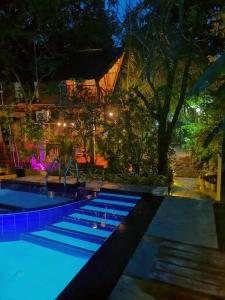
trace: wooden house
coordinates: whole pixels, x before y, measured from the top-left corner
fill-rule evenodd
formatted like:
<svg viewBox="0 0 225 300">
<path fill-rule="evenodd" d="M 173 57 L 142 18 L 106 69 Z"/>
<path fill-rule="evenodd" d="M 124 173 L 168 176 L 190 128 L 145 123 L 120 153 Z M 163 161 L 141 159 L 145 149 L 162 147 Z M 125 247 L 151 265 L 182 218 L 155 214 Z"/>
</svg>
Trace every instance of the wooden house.
<svg viewBox="0 0 225 300">
<path fill-rule="evenodd" d="M 97 49 L 89 49 L 77 51 L 68 62 L 58 66 L 53 76 L 45 78 L 38 84 L 34 82 L 34 86 L 38 87 L 34 91 L 34 96 L 28 105 L 21 86 L 19 82 L 1 85 L 0 118 L 1 122 L 0 139 L 0 152 L 7 153 L 4 149 L 7 139 L 4 132 L 4 109 L 8 106 L 14 103 L 14 107 L 11 116 L 14 121 L 11 130 L 14 134 L 23 136 L 18 129 L 26 116 L 27 112 L 31 112 L 38 122 L 41 117 L 46 126 L 57 134 L 60 133 L 59 126 L 61 120 L 57 120 L 54 115 L 54 110 L 61 111 L 61 107 L 66 108 L 67 115 L 81 112 L 78 104 L 82 104 L 83 110 L 85 112 L 85 105 L 90 104 L 101 112 L 103 109 L 105 101 L 105 97 L 112 93 L 116 85 L 118 77 L 124 57 L 124 53 L 122 48 L 112 48 L 107 50 Z M 4 155 L 0 155 L 0 166 L 5 161 L 9 162 L 9 159 L 5 153 Z M 51 139 L 46 142 L 51 143 Z"/>
</svg>

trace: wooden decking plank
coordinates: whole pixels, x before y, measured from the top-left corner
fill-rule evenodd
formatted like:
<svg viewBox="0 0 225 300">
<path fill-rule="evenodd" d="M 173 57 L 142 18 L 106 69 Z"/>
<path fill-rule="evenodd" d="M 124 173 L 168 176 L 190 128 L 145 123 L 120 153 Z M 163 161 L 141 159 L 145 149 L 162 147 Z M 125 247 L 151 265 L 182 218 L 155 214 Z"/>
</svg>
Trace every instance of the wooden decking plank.
<svg viewBox="0 0 225 300">
<path fill-rule="evenodd" d="M 199 284 L 199 282 L 190 279 L 166 272 L 154 270 L 150 275 L 150 279 L 156 280 L 170 284 L 180 287 L 186 288 L 190 290 L 193 290 L 199 292 L 203 294 L 219 297 L 222 299 L 225 299 L 225 293 L 224 289 L 221 289 L 220 287 L 212 285 L 205 285 Z"/>
<path fill-rule="evenodd" d="M 154 295 L 157 300 L 222 300 L 223 298 L 216 296 L 204 294 L 200 292 L 198 292 L 182 287 L 176 286 L 175 288 L 173 285 L 155 280 L 153 280 L 146 282 L 142 282 L 142 290 L 149 294 Z"/>
<path fill-rule="evenodd" d="M 159 251 L 159 255 L 164 256 L 162 255 L 167 255 L 167 256 L 183 258 L 184 259 L 198 262 L 200 264 L 206 264 L 219 269 L 223 268 L 224 269 L 223 267 L 225 264 L 218 257 L 205 256 L 200 254 L 179 250 L 171 248 L 164 247 L 160 247 Z"/>
<path fill-rule="evenodd" d="M 213 266 L 209 264 L 200 264 L 199 261 L 195 260 L 186 259 L 182 257 L 172 256 L 168 254 L 159 254 L 157 259 L 161 261 L 168 262 L 175 265 L 181 266 L 192 269 L 199 270 L 203 272 L 207 272 L 220 275 L 221 276 L 225 276 L 225 269 L 220 268 L 220 269 L 213 265 Z"/>
<path fill-rule="evenodd" d="M 215 299 L 225 299 L 225 253 L 217 250 L 170 241 L 164 241 L 161 245 L 152 271 L 149 275 L 150 281 L 153 288 L 160 293 L 163 291 L 167 291 L 168 295 L 174 295 L 176 298 L 169 298 L 164 292 L 164 297 L 159 299 Z M 176 297 L 176 291 L 180 296 Z"/>
<path fill-rule="evenodd" d="M 166 241 L 161 244 L 161 248 L 170 248 L 183 251 L 188 252 L 195 254 L 197 254 L 203 256 L 209 256 L 218 260 L 219 260 L 225 264 L 225 252 L 218 251 L 217 249 L 211 249 L 204 247 L 196 246 L 180 243 L 168 241 Z"/>
<path fill-rule="evenodd" d="M 225 277 L 216 275 L 213 275 L 212 277 L 212 273 L 204 272 L 197 270 L 192 269 L 183 267 L 184 266 L 179 266 L 161 261 L 157 261 L 155 267 L 156 271 L 168 272 L 179 276 L 186 277 L 190 279 L 195 281 L 199 281 L 199 284 L 204 284 L 204 286 L 207 284 L 211 284 L 220 287 L 224 288 L 225 284 Z"/>
</svg>

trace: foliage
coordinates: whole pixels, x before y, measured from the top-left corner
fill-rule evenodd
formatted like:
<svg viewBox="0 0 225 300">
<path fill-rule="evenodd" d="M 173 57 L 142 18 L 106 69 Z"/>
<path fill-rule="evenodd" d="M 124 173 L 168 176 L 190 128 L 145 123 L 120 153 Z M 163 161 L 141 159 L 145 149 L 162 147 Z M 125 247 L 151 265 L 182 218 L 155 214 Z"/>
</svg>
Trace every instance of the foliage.
<svg viewBox="0 0 225 300">
<path fill-rule="evenodd" d="M 126 91 L 124 84 L 126 83 L 121 79 L 121 85 L 110 100 L 108 98 L 108 106 L 106 106 L 105 115 L 105 119 L 102 125 L 102 134 L 98 136 L 97 141 L 98 149 L 109 162 L 109 168 L 112 173 L 119 174 L 122 176 L 147 176 L 156 172 L 156 148 L 154 143 L 150 142 L 155 139 L 156 130 L 156 126 L 154 122 L 150 123 L 148 113 L 142 103 L 136 96 L 132 90 Z"/>
<path fill-rule="evenodd" d="M 66 62 L 73 57 L 73 53 L 78 49 L 95 48 L 107 48 L 112 46 L 112 35 L 116 28 L 114 10 L 117 1 L 108 1 L 108 8 L 106 11 L 104 1 L 87 0 L 83 1 L 61 0 L 51 1 L 53 0 L 27 0 L 23 1 L 13 0 L 11 1 L 2 1 L 0 12 L 0 24 L 1 28 L 0 39 L 0 56 L 1 78 L 7 79 L 13 81 L 18 81 L 31 83 L 35 80 L 45 77 L 51 77 L 59 66 Z M 36 74 L 35 66 L 38 66 L 38 74 Z"/>
<path fill-rule="evenodd" d="M 225 76 L 225 53 L 223 53 L 216 61 L 208 66 L 208 67 L 193 86 L 189 92 L 190 95 L 197 95 L 202 91 L 204 91 L 210 86 L 214 83 L 221 78 L 221 80 L 222 84 L 220 84 L 220 88 L 218 90 L 219 97 L 221 97 L 225 95 L 224 91 L 225 87 L 224 74 Z"/>
<path fill-rule="evenodd" d="M 176 133 L 181 143 L 181 146 L 186 150 L 191 152 L 194 164 L 195 162 L 201 170 L 202 176 L 208 173 L 211 168 L 215 171 L 217 164 L 217 156 L 221 151 L 221 134 L 220 130 L 221 126 L 220 120 L 222 119 L 225 112 L 225 109 L 214 100 L 209 94 L 202 94 L 197 97 L 193 97 L 188 99 L 186 103 L 185 110 L 181 116 L 180 123 L 176 130 Z"/>
<path fill-rule="evenodd" d="M 214 23 L 213 17 L 216 10 L 222 10 L 222 4 L 213 1 L 202 4 L 196 2 L 172 1 L 143 1 L 133 11 L 129 12 L 126 21 L 127 23 L 126 42 L 128 49 L 128 57 L 132 52 L 136 57 L 135 63 L 138 69 L 135 73 L 136 82 L 133 87 L 136 94 L 143 102 L 152 118 L 158 122 L 158 129 L 157 133 L 159 158 L 158 161 L 158 172 L 161 174 L 166 174 L 169 166 L 168 161 L 169 146 L 172 140 L 173 133 L 175 129 L 186 100 L 186 94 L 192 80 L 198 76 L 200 70 L 207 62 L 207 56 L 214 53 L 215 55 L 215 46 L 214 42 L 217 37 L 209 30 Z M 224 40 L 220 38 L 222 50 L 224 46 Z M 136 63 L 140 61 L 139 65 Z"/>
<path fill-rule="evenodd" d="M 38 144 L 43 140 L 44 134 L 44 128 L 42 122 L 37 122 L 30 113 L 26 116 L 24 125 L 22 129 L 24 134 L 26 134 L 26 136 L 29 142 L 33 143 Z"/>
<path fill-rule="evenodd" d="M 112 182 L 130 184 L 140 185 L 157 186 L 166 186 L 169 179 L 165 176 L 154 174 L 150 174 L 147 176 L 142 176 L 137 174 L 131 173 L 120 173 L 122 172 L 116 173 L 114 172 L 110 169 L 103 169 L 95 168 L 91 167 L 93 168 L 88 168 L 86 172 L 80 174 L 80 178 L 83 180 L 91 179 L 94 180 L 104 180 Z"/>
<path fill-rule="evenodd" d="M 11 127 L 13 123 L 13 118 L 11 112 L 12 114 L 13 108 L 15 106 L 11 105 L 13 106 L 2 106 L 1 109 L 2 116 L 1 121 L 1 130 L 3 134 L 4 138 L 4 140 L 9 141 L 12 135 L 11 128 Z"/>
</svg>

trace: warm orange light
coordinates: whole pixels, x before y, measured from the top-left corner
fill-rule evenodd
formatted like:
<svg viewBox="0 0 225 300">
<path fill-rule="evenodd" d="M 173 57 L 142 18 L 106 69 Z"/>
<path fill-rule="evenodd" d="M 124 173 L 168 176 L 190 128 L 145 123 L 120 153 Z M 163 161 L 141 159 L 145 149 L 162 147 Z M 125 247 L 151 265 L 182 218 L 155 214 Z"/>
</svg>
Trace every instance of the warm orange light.
<svg viewBox="0 0 225 300">
<path fill-rule="evenodd" d="M 65 127 L 68 125 L 65 123 L 62 125 Z"/>
<path fill-rule="evenodd" d="M 59 122 L 56 124 L 59 126 L 61 126 L 61 123 Z"/>
</svg>

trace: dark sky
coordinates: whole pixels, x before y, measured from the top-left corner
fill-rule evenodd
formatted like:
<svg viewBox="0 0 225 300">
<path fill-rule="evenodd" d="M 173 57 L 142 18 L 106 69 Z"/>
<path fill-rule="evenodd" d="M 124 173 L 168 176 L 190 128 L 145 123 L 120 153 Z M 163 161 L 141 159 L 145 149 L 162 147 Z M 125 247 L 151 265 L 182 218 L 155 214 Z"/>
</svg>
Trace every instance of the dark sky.
<svg viewBox="0 0 225 300">
<path fill-rule="evenodd" d="M 136 4 L 140 2 L 140 0 L 119 0 L 119 15 L 120 19 L 122 19 L 124 15 L 127 8 L 128 7 L 130 6 L 130 8 L 133 8 Z"/>
</svg>

